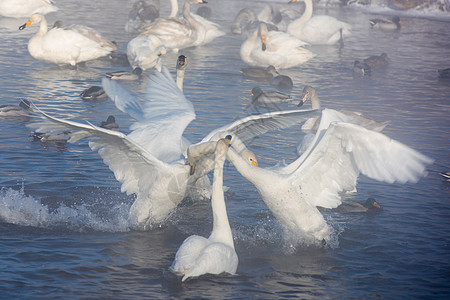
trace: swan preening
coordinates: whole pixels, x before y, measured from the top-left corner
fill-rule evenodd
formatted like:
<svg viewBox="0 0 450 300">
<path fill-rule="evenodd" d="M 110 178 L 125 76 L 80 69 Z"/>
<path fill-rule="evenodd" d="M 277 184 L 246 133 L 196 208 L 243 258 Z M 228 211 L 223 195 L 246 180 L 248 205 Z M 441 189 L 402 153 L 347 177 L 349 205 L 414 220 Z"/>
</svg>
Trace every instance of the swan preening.
<svg viewBox="0 0 450 300">
<path fill-rule="evenodd" d="M 64 28 L 56 27 L 48 30 L 47 22 L 44 16 L 39 14 L 33 14 L 28 21 L 18 29 L 23 30 L 33 23 L 40 24 L 39 31 L 28 41 L 28 49 L 31 56 L 39 60 L 61 65 L 68 64 L 74 66 L 79 63 L 99 58 L 109 54 L 118 48 L 113 44 L 104 44 L 104 38 L 94 31 L 87 27 Z"/>
<path fill-rule="evenodd" d="M 342 202 L 340 193 L 354 190 L 359 174 L 381 181 L 392 183 L 416 182 L 426 174 L 426 165 L 432 163 L 431 159 L 408 147 L 378 132 L 367 129 L 358 125 L 346 122 L 346 115 L 331 109 L 326 109 L 322 111 L 320 124 L 312 142 L 304 153 L 289 165 L 281 167 L 261 168 L 250 164 L 232 147 L 228 152 L 227 158 L 236 168 L 241 175 L 254 184 L 263 200 L 284 229 L 286 242 L 294 247 L 301 243 L 316 244 L 330 243 L 332 239 L 332 229 L 327 223 L 317 207 L 332 208 L 339 206 Z"/>
<path fill-rule="evenodd" d="M 283 128 L 297 124 L 317 114 L 316 110 L 295 110 L 276 112 L 255 116 L 248 116 L 216 129 L 207 134 L 203 140 L 190 146 L 190 142 L 183 136 L 183 132 L 190 122 L 195 119 L 195 112 L 192 103 L 186 99 L 167 69 L 163 66 L 161 72 L 152 69 L 150 76 L 145 78 L 147 89 L 146 97 L 141 102 L 115 81 L 106 78 L 102 81 L 104 90 L 114 102 L 117 108 L 130 115 L 136 121 L 130 126 L 131 132 L 127 135 L 120 132 L 97 127 L 89 123 L 85 124 L 53 117 L 36 108 L 43 118 L 43 122 L 31 125 L 40 132 L 56 133 L 71 130 L 69 142 L 75 142 L 83 138 L 88 138 L 91 149 L 99 152 L 104 161 L 114 173 L 116 179 L 122 183 L 122 191 L 128 194 L 136 194 L 136 199 L 130 209 L 130 226 L 136 228 L 148 228 L 165 220 L 184 197 L 210 198 L 210 181 L 205 175 L 212 170 L 214 159 L 209 148 L 202 154 L 199 146 L 208 142 L 217 140 L 231 134 L 245 141 L 270 130 Z M 195 162 L 191 157 L 190 163 L 196 165 L 195 172 L 190 176 L 192 166 L 186 164 L 188 148 L 196 154 Z"/>
<path fill-rule="evenodd" d="M 180 247 L 170 268 L 171 271 L 181 276 L 183 281 L 191 277 L 197 277 L 204 274 L 220 274 L 225 272 L 231 274 L 235 274 L 238 264 L 238 257 L 234 248 L 234 243 L 232 233 L 227 215 L 223 187 L 223 167 L 226 157 L 228 151 L 229 143 L 232 137 L 227 135 L 226 139 L 219 139 L 216 143 L 214 169 L 212 192 L 211 203 L 213 215 L 213 230 L 208 238 L 196 235 L 192 235 L 185 240 Z"/>
</svg>

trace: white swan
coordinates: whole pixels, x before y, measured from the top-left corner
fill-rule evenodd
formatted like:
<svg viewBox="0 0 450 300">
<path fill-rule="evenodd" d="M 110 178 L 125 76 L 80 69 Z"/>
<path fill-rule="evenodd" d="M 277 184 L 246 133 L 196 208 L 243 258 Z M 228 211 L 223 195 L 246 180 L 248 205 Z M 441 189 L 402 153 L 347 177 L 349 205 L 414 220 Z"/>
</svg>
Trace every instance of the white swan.
<svg viewBox="0 0 450 300">
<path fill-rule="evenodd" d="M 301 65 L 316 56 L 316 55 L 307 49 L 301 48 L 306 45 L 306 43 L 290 35 L 284 33 L 272 31 L 269 32 L 265 23 L 260 23 L 258 29 L 246 40 L 242 44 L 240 50 L 241 59 L 246 63 L 252 66 L 268 67 L 270 65 L 274 66 L 276 69 L 289 68 Z"/>
<path fill-rule="evenodd" d="M 302 16 L 289 24 L 287 28 L 287 32 L 313 45 L 329 45 L 334 44 L 341 40 L 342 43 L 342 38 L 351 35 L 351 25 L 347 23 L 340 21 L 333 17 L 325 15 L 316 16 L 312 16 L 313 10 L 313 5 L 312 0 L 291 0 L 290 3 L 301 1 L 305 2 L 305 10 Z"/>
<path fill-rule="evenodd" d="M 180 55 L 177 59 L 176 68 L 177 72 L 176 81 L 177 86 L 180 90 L 182 93 L 183 91 L 184 76 L 187 65 L 187 57 L 183 55 Z"/>
<path fill-rule="evenodd" d="M 340 111 L 340 112 L 338 121 L 345 122 L 358 125 L 370 130 L 380 132 L 391 122 L 389 121 L 380 122 L 363 116 L 361 113 L 353 111 L 344 111 Z M 316 133 L 319 127 L 321 119 L 321 115 L 317 117 L 314 117 L 306 121 L 301 127 L 302 131 L 307 134 L 301 140 L 297 147 L 297 154 L 300 155 L 308 148 L 310 144 L 313 140 Z M 321 105 L 320 100 L 315 89 L 311 86 L 305 86 L 302 93 L 302 97 L 298 105 L 301 106 L 309 100 L 310 100 L 312 105 L 312 109 L 321 109 Z"/>
<path fill-rule="evenodd" d="M 204 30 L 200 30 L 201 34 L 197 34 L 197 40 L 195 44 L 196 46 L 200 45 L 204 45 L 210 42 L 216 38 L 225 35 L 225 32 L 221 30 L 219 25 L 213 22 L 208 20 L 197 14 L 191 12 L 191 16 L 202 26 Z M 178 0 L 170 0 L 171 6 L 171 12 L 170 17 L 175 17 L 178 13 Z M 207 2 L 202 2 L 205 3 Z"/>
<path fill-rule="evenodd" d="M 300 243 L 316 243 L 331 242 L 331 229 L 317 207 L 334 208 L 341 204 L 341 192 L 354 190 L 360 173 L 374 179 L 390 183 L 397 182 L 401 183 L 416 182 L 427 173 L 425 165 L 432 163 L 431 159 L 408 147 L 378 132 L 368 130 L 358 125 L 334 121 L 340 119 L 341 113 L 326 108 L 322 113 L 321 122 L 315 137 L 308 150 L 292 163 L 284 167 L 260 168 L 252 165 L 244 159 L 233 148 L 229 149 L 227 157 L 237 169 L 241 175 L 254 184 L 267 206 L 285 229 L 285 239 L 294 247 Z"/>
<path fill-rule="evenodd" d="M 233 238 L 227 215 L 225 201 L 223 191 L 223 167 L 228 149 L 229 140 L 221 139 L 216 143 L 215 156 L 215 161 L 211 203 L 213 215 L 213 230 L 208 238 L 196 235 L 193 235 L 184 240 L 177 252 L 174 260 L 170 268 L 171 271 L 182 277 L 182 282 L 191 277 L 197 277 L 204 274 L 220 274 L 225 272 L 231 274 L 235 274 L 238 264 L 238 257 L 235 250 Z"/>
<path fill-rule="evenodd" d="M 160 39 L 156 36 L 152 34 L 149 35 L 140 35 L 134 38 L 128 42 L 127 47 L 127 57 L 129 62 L 133 69 L 140 68 L 143 70 L 147 70 L 155 67 L 159 71 L 161 71 L 161 55 L 167 53 L 167 49 Z"/>
<path fill-rule="evenodd" d="M 186 99 L 172 78 L 168 70 L 163 65 L 161 73 L 151 69 L 149 78 L 145 78 L 147 87 L 147 92 L 144 101 L 140 101 L 115 81 L 103 77 L 102 83 L 105 91 L 119 109 L 127 113 L 136 120 L 131 127 L 131 131 L 128 135 L 115 131 L 108 130 L 91 125 L 55 118 L 43 112 L 44 124 L 30 124 L 40 132 L 63 132 L 69 129 L 72 133 L 69 142 L 75 142 L 83 138 L 89 138 L 89 145 L 93 151 L 98 150 L 104 161 L 114 173 L 116 179 L 122 183 L 122 191 L 128 194 L 136 194 L 136 199 L 130 210 L 130 223 L 132 227 L 143 229 L 151 227 L 164 221 L 186 195 L 196 198 L 209 197 L 210 187 L 208 178 L 204 176 L 212 169 L 211 158 L 203 160 L 202 155 L 199 148 L 194 152 L 199 155 L 195 158 L 201 163 L 194 174 L 190 176 L 191 166 L 186 165 L 187 148 L 190 143 L 183 135 L 184 130 L 195 117 L 195 113 L 192 103 Z M 284 128 L 296 124 L 316 114 L 316 111 L 295 110 L 283 112 L 270 113 L 259 116 L 251 116 L 241 119 L 210 132 L 199 144 L 220 139 L 229 133 L 238 136 L 245 140 L 274 129 Z"/>
<path fill-rule="evenodd" d="M 183 18 L 179 18 L 173 17 L 166 19 L 161 18 L 156 20 L 151 24 L 145 28 L 141 35 L 147 35 L 152 34 L 157 36 L 167 48 L 177 53 L 181 49 L 199 45 L 199 40 L 205 37 L 206 31 L 204 27 L 197 21 L 193 18 L 190 12 L 190 8 L 192 4 L 205 3 L 204 0 L 187 0 L 183 9 Z"/>
<path fill-rule="evenodd" d="M 2 0 L 0 3 L 0 15 L 6 17 L 11 17 L 15 18 L 28 17 L 36 13 L 43 15 L 48 13 L 57 11 L 58 9 L 54 4 L 53 0 Z"/>
<path fill-rule="evenodd" d="M 19 28 L 21 31 L 33 23 L 41 24 L 39 30 L 28 42 L 28 48 L 30 55 L 36 59 L 61 65 L 68 64 L 74 66 L 78 63 L 96 59 L 110 54 L 114 49 L 110 47 L 104 47 L 98 42 L 83 35 L 78 32 L 73 30 L 55 27 L 48 31 L 46 18 L 39 14 L 33 14 L 28 21 Z"/>
</svg>

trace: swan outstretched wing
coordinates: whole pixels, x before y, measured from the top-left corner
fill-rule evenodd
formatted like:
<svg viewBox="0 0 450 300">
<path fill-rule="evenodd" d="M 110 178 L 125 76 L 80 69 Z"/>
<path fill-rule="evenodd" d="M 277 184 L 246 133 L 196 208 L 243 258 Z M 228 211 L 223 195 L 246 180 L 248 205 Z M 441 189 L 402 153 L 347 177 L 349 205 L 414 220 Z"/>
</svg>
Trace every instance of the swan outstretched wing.
<svg viewBox="0 0 450 300">
<path fill-rule="evenodd" d="M 199 144 L 204 142 L 213 141 L 223 138 L 228 134 L 236 136 L 242 141 L 246 141 L 252 138 L 263 134 L 271 130 L 277 130 L 290 127 L 303 122 L 312 117 L 316 117 L 321 112 L 318 110 L 288 110 L 284 111 L 279 111 L 256 115 L 251 115 L 237 120 L 212 131 L 206 136 L 203 139 Z M 235 149 L 239 152 L 243 149 Z"/>
<path fill-rule="evenodd" d="M 343 122 L 332 122 L 323 134 L 319 133 L 320 137 L 305 156 L 298 159 L 303 161 L 291 175 L 294 179 L 294 183 L 299 185 L 307 201 L 314 205 L 329 208 L 337 207 L 342 202 L 339 193 L 352 190 L 356 187 L 357 179 L 360 173 L 377 180 L 390 183 L 397 182 L 401 183 L 416 182 L 426 174 L 426 165 L 432 163 L 431 159 L 397 141 L 393 140 L 381 133 L 369 130 L 357 125 Z"/>
<path fill-rule="evenodd" d="M 53 117 L 40 110 L 34 104 L 33 108 L 43 116 L 44 122 L 29 125 L 35 127 L 37 132 L 49 132 L 53 133 L 70 131 L 71 138 L 68 142 L 74 142 L 82 138 L 89 138 L 89 145 L 93 151 L 97 150 L 102 157 L 104 161 L 114 173 L 116 179 L 122 183 L 122 191 L 128 194 L 136 193 L 139 198 L 139 194 L 149 190 L 156 181 L 155 179 L 163 172 L 168 169 L 168 165 L 156 158 L 144 148 L 123 133 L 98 127 L 91 124 L 85 124 Z"/>
<path fill-rule="evenodd" d="M 128 135 L 141 146 L 160 160 L 167 162 L 179 160 L 184 151 L 182 139 L 182 135 L 185 129 L 191 121 L 195 119 L 195 111 L 191 102 L 185 98 L 184 94 L 180 91 L 167 68 L 163 66 L 162 71 L 152 70 L 150 76 L 146 79 L 147 89 L 145 97 L 142 101 L 138 100 L 118 84 L 110 79 L 104 78 L 103 85 L 109 97 L 114 100 L 118 108 L 128 113 L 138 121 L 130 126 L 132 132 Z"/>
</svg>

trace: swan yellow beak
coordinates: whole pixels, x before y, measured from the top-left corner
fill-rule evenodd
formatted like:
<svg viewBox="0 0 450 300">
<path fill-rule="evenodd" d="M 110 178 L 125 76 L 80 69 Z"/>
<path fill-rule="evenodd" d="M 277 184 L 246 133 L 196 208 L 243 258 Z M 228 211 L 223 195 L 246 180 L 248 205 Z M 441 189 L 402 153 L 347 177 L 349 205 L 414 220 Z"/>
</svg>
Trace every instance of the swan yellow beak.
<svg viewBox="0 0 450 300">
<path fill-rule="evenodd" d="M 258 167 L 258 165 L 257 161 L 252 159 L 251 161 L 251 165 L 257 167 Z"/>
<path fill-rule="evenodd" d="M 162 55 L 162 51 L 161 50 L 158 54 L 158 56 L 161 56 Z"/>
<path fill-rule="evenodd" d="M 29 20 L 27 22 L 19 27 L 19 30 L 22 30 L 26 28 L 30 25 L 31 25 L 32 22 Z"/>
<path fill-rule="evenodd" d="M 266 38 L 262 38 L 262 51 L 265 51 L 266 49 L 266 42 L 267 42 Z"/>
<path fill-rule="evenodd" d="M 228 146 L 230 146 L 230 144 L 232 137 L 231 135 L 227 135 L 225 138 L 225 142 L 226 141 Z"/>
</svg>

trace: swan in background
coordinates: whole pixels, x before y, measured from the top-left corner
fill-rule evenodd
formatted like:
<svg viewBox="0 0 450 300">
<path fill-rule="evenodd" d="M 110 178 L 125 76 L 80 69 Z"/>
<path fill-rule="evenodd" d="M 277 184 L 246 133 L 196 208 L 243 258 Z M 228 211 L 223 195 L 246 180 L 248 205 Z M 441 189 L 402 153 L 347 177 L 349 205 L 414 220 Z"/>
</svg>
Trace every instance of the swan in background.
<svg viewBox="0 0 450 300">
<path fill-rule="evenodd" d="M 0 105 L 0 117 L 8 118 L 19 117 L 23 117 L 30 116 L 30 112 L 32 112 L 32 110 L 31 105 L 29 101 L 25 99 L 24 99 L 20 101 L 18 105 Z"/>
<path fill-rule="evenodd" d="M 74 66 L 78 63 L 96 59 L 110 54 L 114 49 L 110 47 L 104 47 L 98 42 L 85 36 L 73 30 L 67 30 L 63 28 L 54 27 L 48 31 L 46 18 L 39 14 L 33 14 L 26 23 L 19 27 L 21 31 L 33 23 L 41 24 L 39 30 L 28 42 L 28 48 L 30 55 L 36 59 L 61 65 L 68 64 Z"/>
<path fill-rule="evenodd" d="M 401 27 L 402 22 L 398 16 L 394 16 L 393 18 L 387 19 L 382 18 L 370 19 L 369 21 L 371 28 L 383 30 L 388 31 L 392 31 L 399 30 Z"/>
<path fill-rule="evenodd" d="M 161 71 L 161 55 L 167 53 L 167 49 L 160 39 L 156 35 L 150 34 L 148 35 L 140 35 L 134 38 L 128 42 L 127 47 L 127 57 L 129 62 L 133 69 L 139 68 L 143 70 L 147 70 L 155 67 L 159 71 Z"/>
<path fill-rule="evenodd" d="M 193 18 L 190 12 L 190 8 L 192 4 L 196 4 L 207 3 L 203 0 L 189 0 L 185 2 L 183 10 L 183 18 L 172 17 L 167 19 L 160 18 L 145 28 L 141 35 L 147 35 L 152 34 L 157 36 L 167 48 L 177 53 L 181 49 L 204 44 L 206 37 L 206 29 L 203 25 Z"/>
<path fill-rule="evenodd" d="M 136 121 L 130 126 L 131 131 L 128 135 L 115 131 L 100 128 L 89 123 L 85 124 L 53 117 L 40 110 L 44 122 L 29 125 L 38 128 L 39 132 L 55 133 L 70 130 L 72 135 L 68 142 L 75 142 L 83 138 L 88 138 L 91 149 L 98 152 L 105 162 L 114 173 L 117 180 L 121 182 L 123 192 L 136 195 L 136 199 L 130 209 L 130 226 L 134 228 L 145 229 L 163 222 L 184 197 L 189 196 L 195 199 L 210 198 L 210 180 L 205 176 L 213 167 L 209 159 L 196 158 L 202 163 L 196 174 L 190 175 L 191 166 L 186 164 L 187 150 L 190 143 L 183 135 L 184 130 L 196 116 L 192 103 L 186 99 L 167 69 L 163 65 L 161 73 L 155 70 L 150 70 L 150 76 L 146 79 L 147 92 L 143 101 L 139 100 L 115 81 L 106 78 L 102 78 L 103 88 L 119 110 L 128 114 Z M 199 144 L 220 139 L 226 136 L 225 132 L 238 135 L 245 141 L 270 130 L 290 127 L 318 113 L 314 111 L 297 110 L 293 111 L 270 113 L 259 116 L 249 116 L 211 131 Z"/>
<path fill-rule="evenodd" d="M 223 167 L 226 157 L 229 145 L 229 140 L 221 139 L 216 143 L 214 170 L 211 203 L 213 215 L 213 230 L 208 238 L 196 235 L 193 235 L 184 240 L 177 252 L 174 260 L 170 268 L 171 271 L 182 277 L 182 282 L 191 277 L 197 277 L 204 274 L 219 274 L 224 273 L 235 274 L 238 264 L 238 257 L 234 247 L 234 243 L 231 229 L 228 220 L 224 196 L 223 185 Z"/>
<path fill-rule="evenodd" d="M 258 19 L 258 17 L 252 9 L 248 8 L 244 8 L 239 11 L 234 20 L 231 27 L 231 33 L 239 35 L 243 34 L 247 38 L 256 30 L 258 29 L 259 25 L 262 21 Z M 277 26 L 269 22 L 264 22 L 267 26 L 270 31 L 278 31 L 279 29 Z"/>
<path fill-rule="evenodd" d="M 76 24 L 72 24 L 68 26 L 63 26 L 63 25 L 62 21 L 58 20 L 54 22 L 53 28 L 59 28 L 65 30 L 70 30 L 78 33 L 84 36 L 89 39 L 94 41 L 100 44 L 102 47 L 112 49 L 112 51 L 117 51 L 118 49 L 116 44 L 102 36 L 98 31 L 90 27 L 84 25 Z"/>
<path fill-rule="evenodd" d="M 204 30 L 201 31 L 202 34 L 199 34 L 197 37 L 198 39 L 195 46 L 207 44 L 218 37 L 225 35 L 225 33 L 221 30 L 219 25 L 213 22 L 206 19 L 198 14 L 191 13 L 189 14 L 200 24 L 201 24 Z M 170 0 L 171 6 L 171 12 L 170 17 L 175 17 L 178 12 L 178 0 Z M 200 6 L 196 11 L 200 11 L 202 8 L 209 9 L 209 7 Z M 206 1 L 202 3 L 207 3 Z"/>
<path fill-rule="evenodd" d="M 44 15 L 53 12 L 57 11 L 58 9 L 54 4 L 53 0 L 2 0 L 0 3 L 0 15 L 6 17 L 19 18 L 24 17 L 28 17 L 34 14 L 39 14 Z"/>
<path fill-rule="evenodd" d="M 354 190 L 360 173 L 375 180 L 391 183 L 417 182 L 420 178 L 426 174 L 426 165 L 431 164 L 432 160 L 416 151 L 378 132 L 372 131 L 357 125 L 337 121 L 346 116 L 334 110 L 324 109 L 322 113 L 320 125 L 308 150 L 289 165 L 283 167 L 257 168 L 231 147 L 228 152 L 227 157 L 241 175 L 254 184 L 267 206 L 283 227 L 285 240 L 293 247 L 301 243 L 321 245 L 324 241 L 328 244 L 331 240 L 332 230 L 316 207 L 335 208 L 342 203 L 340 193 Z"/>
<path fill-rule="evenodd" d="M 333 17 L 325 15 L 316 16 L 312 16 L 313 12 L 313 5 L 312 0 L 291 0 L 289 3 L 300 1 L 305 2 L 305 10 L 300 18 L 293 21 L 288 25 L 287 30 L 288 33 L 300 39 L 313 45 L 331 45 L 343 40 L 343 37 L 349 36 L 351 33 L 351 25 L 347 23 L 340 21 Z"/>
<path fill-rule="evenodd" d="M 269 32 L 265 23 L 260 23 L 258 29 L 246 40 L 242 44 L 240 50 L 241 59 L 246 63 L 252 66 L 266 67 L 270 65 L 274 66 L 276 69 L 287 68 L 298 66 L 306 62 L 316 56 L 312 52 L 306 49 L 302 48 L 306 43 L 294 37 L 287 34 L 273 31 Z"/>
</svg>

